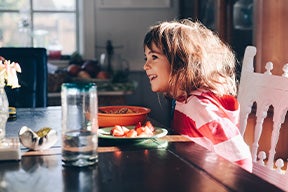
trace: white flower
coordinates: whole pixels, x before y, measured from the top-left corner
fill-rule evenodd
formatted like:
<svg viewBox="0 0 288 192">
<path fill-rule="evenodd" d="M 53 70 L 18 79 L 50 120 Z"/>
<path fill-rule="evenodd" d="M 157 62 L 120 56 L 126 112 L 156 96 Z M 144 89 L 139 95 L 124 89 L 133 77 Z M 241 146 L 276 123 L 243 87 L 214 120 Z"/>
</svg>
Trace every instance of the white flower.
<svg viewBox="0 0 288 192">
<path fill-rule="evenodd" d="M 16 88 L 20 87 L 19 82 L 18 84 L 17 72 L 21 73 L 21 69 L 19 64 L 14 62 L 11 63 L 10 60 L 0 60 L 0 86 L 5 86 L 5 82 L 7 86 L 11 86 L 12 88 Z"/>
</svg>

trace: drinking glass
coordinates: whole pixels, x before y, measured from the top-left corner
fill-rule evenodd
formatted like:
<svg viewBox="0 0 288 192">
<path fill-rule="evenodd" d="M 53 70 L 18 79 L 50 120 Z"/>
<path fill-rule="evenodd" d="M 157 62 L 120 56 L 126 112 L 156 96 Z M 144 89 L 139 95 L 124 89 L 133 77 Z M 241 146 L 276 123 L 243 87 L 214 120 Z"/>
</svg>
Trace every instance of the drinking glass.
<svg viewBox="0 0 288 192">
<path fill-rule="evenodd" d="M 98 141 L 97 132 L 99 127 L 98 124 L 98 105 L 97 88 L 95 83 L 63 83 L 61 87 L 61 94 L 62 116 L 62 160 L 64 166 L 75 166 L 80 167 L 92 165 L 98 162 L 98 155 L 97 151 L 98 145 Z"/>
</svg>

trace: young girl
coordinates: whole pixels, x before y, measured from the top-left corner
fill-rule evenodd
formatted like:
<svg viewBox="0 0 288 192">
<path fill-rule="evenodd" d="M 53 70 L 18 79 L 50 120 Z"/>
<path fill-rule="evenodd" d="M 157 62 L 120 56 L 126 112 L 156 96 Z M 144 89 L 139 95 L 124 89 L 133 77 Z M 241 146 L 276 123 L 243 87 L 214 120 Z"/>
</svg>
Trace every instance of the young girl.
<svg viewBox="0 0 288 192">
<path fill-rule="evenodd" d="M 226 159 L 239 165 L 250 172 L 252 171 L 252 160 L 249 148 L 240 134 L 238 128 L 239 104 L 235 97 L 237 90 L 235 80 L 235 57 L 231 49 L 222 42 L 219 37 L 200 23 L 186 19 L 179 21 L 163 22 L 157 25 L 151 27 L 150 31 L 146 34 L 144 41 L 145 61 L 144 69 L 150 81 L 152 92 L 161 92 L 176 101 L 175 109 L 171 126 L 175 133 L 189 136 L 193 141 L 214 152 Z"/>
</svg>

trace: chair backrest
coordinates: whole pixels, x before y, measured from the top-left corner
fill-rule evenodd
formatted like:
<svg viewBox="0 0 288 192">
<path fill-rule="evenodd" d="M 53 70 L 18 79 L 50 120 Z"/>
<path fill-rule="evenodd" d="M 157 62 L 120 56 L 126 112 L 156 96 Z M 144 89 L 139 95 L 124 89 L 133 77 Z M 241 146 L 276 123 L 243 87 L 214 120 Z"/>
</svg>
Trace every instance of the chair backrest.
<svg viewBox="0 0 288 192">
<path fill-rule="evenodd" d="M 254 72 L 254 58 L 256 54 L 256 48 L 252 46 L 248 46 L 245 51 L 243 62 L 239 87 L 238 98 L 240 105 L 240 131 L 243 136 L 246 129 L 248 116 L 251 112 L 256 114 L 256 124 L 254 128 L 254 136 L 251 148 L 253 162 L 258 162 L 266 166 L 271 169 L 274 167 L 280 168 L 284 166 L 284 162 L 280 159 L 276 161 L 276 166 L 274 163 L 274 159 L 276 151 L 276 146 L 279 139 L 279 133 L 282 123 L 284 122 L 288 107 L 288 64 L 284 65 L 283 70 L 283 76 L 277 76 L 272 74 L 273 64 L 272 62 L 267 62 L 266 67 L 266 72 L 262 73 L 258 73 Z M 259 141 L 262 131 L 264 119 L 267 117 L 267 113 L 273 115 L 273 125 L 271 137 L 271 141 L 267 163 L 265 164 L 263 160 L 266 158 L 266 153 L 262 151 L 263 152 L 258 153 Z M 250 110 L 254 108 L 256 110 Z"/>
<path fill-rule="evenodd" d="M 9 106 L 20 107 L 46 107 L 47 105 L 48 96 L 47 89 L 48 91 L 47 81 L 48 77 L 47 58 L 47 52 L 45 48 L 39 48 L 17 47 L 2 47 L 0 50 L 0 56 L 2 56 L 6 59 L 14 62 L 18 62 L 21 68 L 22 72 L 17 74 L 19 80 L 20 88 L 12 89 L 6 86 L 5 88 L 9 102 Z"/>
</svg>

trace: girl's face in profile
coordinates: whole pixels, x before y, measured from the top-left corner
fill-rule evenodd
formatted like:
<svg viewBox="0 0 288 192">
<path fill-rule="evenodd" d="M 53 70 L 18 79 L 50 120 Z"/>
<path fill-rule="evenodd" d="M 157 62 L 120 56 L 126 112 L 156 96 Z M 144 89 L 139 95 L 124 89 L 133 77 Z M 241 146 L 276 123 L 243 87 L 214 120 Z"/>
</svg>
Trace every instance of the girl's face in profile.
<svg viewBox="0 0 288 192">
<path fill-rule="evenodd" d="M 168 92 L 169 85 L 168 82 L 169 80 L 171 67 L 169 62 L 167 58 L 161 50 L 153 43 L 152 45 L 152 49 L 149 49 L 146 45 L 144 50 L 145 54 L 145 59 L 146 61 L 144 65 L 144 69 L 150 81 L 152 91 L 155 92 Z"/>
</svg>

